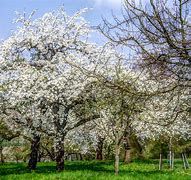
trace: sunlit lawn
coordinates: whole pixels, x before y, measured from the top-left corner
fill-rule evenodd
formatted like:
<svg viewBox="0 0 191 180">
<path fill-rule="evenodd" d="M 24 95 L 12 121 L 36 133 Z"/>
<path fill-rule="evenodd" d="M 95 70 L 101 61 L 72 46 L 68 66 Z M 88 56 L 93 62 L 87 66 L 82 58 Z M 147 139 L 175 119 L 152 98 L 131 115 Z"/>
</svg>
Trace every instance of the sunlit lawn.
<svg viewBox="0 0 191 180">
<path fill-rule="evenodd" d="M 158 170 L 158 161 L 139 161 L 137 160 L 130 164 L 126 165 L 121 162 L 120 168 L 120 172 L 119 176 L 115 176 L 113 170 L 113 161 L 105 161 L 101 162 L 95 161 L 67 161 L 65 167 L 65 171 L 61 173 L 55 172 L 55 167 L 53 162 L 49 163 L 39 163 L 37 169 L 33 172 L 29 172 L 26 168 L 26 163 L 20 163 L 19 164 L 13 163 L 7 163 L 3 165 L 0 165 L 0 180 L 7 179 L 14 180 L 12 179 L 19 180 L 31 180 L 36 179 L 43 180 L 45 179 L 50 180 L 54 179 L 59 180 L 57 179 L 72 180 L 92 180 L 96 179 L 107 180 L 118 179 L 122 180 L 135 179 L 146 180 L 150 179 L 155 180 L 169 180 L 173 179 L 180 180 L 191 180 L 191 169 L 185 170 L 183 168 L 182 162 L 179 160 L 175 162 L 175 170 L 170 170 L 167 168 L 166 160 L 164 165 L 166 166 L 162 172 Z"/>
</svg>

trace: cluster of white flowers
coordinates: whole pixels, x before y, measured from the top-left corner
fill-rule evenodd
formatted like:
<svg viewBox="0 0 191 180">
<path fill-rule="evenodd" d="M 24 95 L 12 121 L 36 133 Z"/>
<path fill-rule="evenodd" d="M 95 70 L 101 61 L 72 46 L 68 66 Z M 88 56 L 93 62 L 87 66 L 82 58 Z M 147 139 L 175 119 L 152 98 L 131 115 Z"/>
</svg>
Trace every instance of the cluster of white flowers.
<svg viewBox="0 0 191 180">
<path fill-rule="evenodd" d="M 86 12 L 86 8 L 69 17 L 62 8 L 57 12 L 47 13 L 40 18 L 33 21 L 31 17 L 27 18 L 21 15 L 16 21 L 22 24 L 12 36 L 3 42 L 0 46 L 1 83 L 4 103 L 2 105 L 6 112 L 6 121 L 11 127 L 14 123 L 26 135 L 34 134 L 34 131 L 56 137 L 55 142 L 62 141 L 68 130 L 75 128 L 80 120 L 72 111 L 75 105 L 83 102 L 83 95 L 86 96 L 85 89 L 88 84 L 97 80 L 97 75 L 100 75 L 100 78 L 112 79 L 115 75 L 115 67 L 117 60 L 122 57 L 109 44 L 104 46 L 99 47 L 95 44 L 88 42 L 89 33 L 92 31 L 87 22 L 81 17 L 82 13 Z M 19 114 L 17 118 L 13 117 L 15 113 Z M 83 70 L 88 69 L 88 71 Z"/>
<path fill-rule="evenodd" d="M 107 86 L 103 91 L 94 90 L 94 93 L 98 93 L 95 97 L 104 101 L 98 110 L 102 117 L 96 124 L 96 128 L 89 133 L 93 142 L 93 146 L 96 144 L 98 135 L 111 137 L 120 132 L 123 134 L 129 123 L 139 137 L 154 138 L 163 135 L 185 137 L 190 137 L 190 125 L 186 119 L 189 118 L 185 110 L 188 106 L 186 101 L 187 99 L 187 92 L 183 93 L 175 92 L 152 97 L 145 103 L 145 107 L 138 109 L 138 104 L 141 100 L 137 100 L 135 93 L 147 92 L 147 94 L 155 92 L 162 85 L 152 80 L 148 80 L 140 73 L 130 70 L 128 65 L 121 54 L 116 52 L 113 46 L 109 43 L 104 46 L 98 46 L 95 44 L 88 42 L 88 37 L 92 30 L 89 25 L 80 15 L 88 10 L 84 9 L 69 17 L 62 8 L 57 12 L 46 13 L 43 17 L 32 21 L 31 17 L 20 16 L 17 21 L 23 23 L 14 34 L 0 45 L 0 68 L 1 72 L 0 79 L 0 91 L 3 100 L 1 106 L 5 109 L 8 123 L 14 129 L 16 124 L 26 134 L 33 134 L 35 131 L 56 137 L 55 143 L 62 142 L 68 131 L 84 123 L 72 112 L 76 104 L 82 104 L 88 93 L 86 93 L 86 87 L 93 82 L 98 81 Z M 70 137 L 77 136 L 80 142 L 74 141 L 79 144 L 85 142 L 80 129 L 78 133 L 71 133 Z M 118 93 L 121 87 L 132 92 L 129 94 Z M 88 151 L 87 144 L 84 143 L 84 150 Z M 133 118 L 127 118 L 128 114 L 133 114 Z M 141 113 L 134 113 L 135 111 L 139 110 Z M 169 125 L 164 127 L 165 122 Z M 164 87 L 168 84 L 165 81 Z M 121 117 L 123 111 L 125 115 Z M 108 93 L 110 97 L 107 99 Z"/>
<path fill-rule="evenodd" d="M 163 94 L 159 94 L 151 98 L 146 104 L 145 108 L 143 108 L 141 113 L 136 116 L 137 120 L 133 122 L 133 127 L 138 135 L 139 136 L 144 139 L 159 139 L 162 137 L 163 140 L 167 140 L 170 138 L 182 139 L 186 139 L 187 140 L 191 138 L 191 128 L 189 110 L 188 112 L 189 106 L 189 93 L 188 89 L 180 88 L 182 89 L 177 89 L 168 93 Z"/>
</svg>

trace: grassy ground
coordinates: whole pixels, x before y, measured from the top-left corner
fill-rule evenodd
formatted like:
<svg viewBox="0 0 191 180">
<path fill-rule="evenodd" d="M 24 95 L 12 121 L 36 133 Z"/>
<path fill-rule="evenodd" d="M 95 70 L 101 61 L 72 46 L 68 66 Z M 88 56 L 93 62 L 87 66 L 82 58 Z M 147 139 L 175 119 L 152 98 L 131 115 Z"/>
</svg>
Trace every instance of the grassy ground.
<svg viewBox="0 0 191 180">
<path fill-rule="evenodd" d="M 39 163 L 36 172 L 29 172 L 26 168 L 26 163 L 20 163 L 19 164 L 13 163 L 8 163 L 4 165 L 0 165 L 0 180 L 8 179 L 11 180 L 37 180 L 35 179 L 42 180 L 50 180 L 54 179 L 59 180 L 59 179 L 70 180 L 118 180 L 151 180 L 191 180 L 191 169 L 185 170 L 182 167 L 182 161 L 175 161 L 175 170 L 169 170 L 166 166 L 164 171 L 158 171 L 158 161 L 135 161 L 131 164 L 125 165 L 121 162 L 120 168 L 120 172 L 119 176 L 115 176 L 113 172 L 113 162 L 109 161 L 100 162 L 96 161 L 73 161 L 71 162 L 65 162 L 65 171 L 61 173 L 57 173 L 53 162 L 49 163 Z"/>
</svg>

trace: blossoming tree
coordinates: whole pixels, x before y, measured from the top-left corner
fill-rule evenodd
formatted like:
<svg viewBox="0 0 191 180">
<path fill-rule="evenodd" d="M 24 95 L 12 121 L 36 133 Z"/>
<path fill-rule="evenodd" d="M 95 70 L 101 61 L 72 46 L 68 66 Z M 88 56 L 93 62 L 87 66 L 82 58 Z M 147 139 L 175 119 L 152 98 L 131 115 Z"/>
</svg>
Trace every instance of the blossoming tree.
<svg viewBox="0 0 191 180">
<path fill-rule="evenodd" d="M 86 85 L 95 79 L 88 78 L 78 69 L 65 62 L 72 62 L 79 61 L 85 64 L 89 63 L 91 58 L 92 59 L 99 54 L 94 45 L 87 42 L 88 35 L 90 31 L 89 25 L 80 15 L 86 10 L 81 10 L 71 17 L 67 15 L 62 8 L 57 12 L 47 13 L 42 17 L 33 21 L 31 19 L 32 15 L 25 19 L 25 16 L 20 16 L 17 21 L 23 23 L 12 36 L 2 43 L 0 50 L 1 69 L 3 78 L 2 84 L 6 89 L 3 94 L 12 107 L 18 107 L 13 109 L 17 112 L 20 111 L 21 118 L 17 118 L 16 123 L 22 126 L 23 118 L 27 129 L 31 130 L 31 127 L 35 127 L 34 131 L 42 132 L 54 137 L 56 154 L 57 170 L 63 170 L 64 166 L 64 139 L 67 132 L 97 117 L 93 111 L 78 119 L 73 112 L 73 108 L 88 101 L 91 99 L 85 91 Z M 31 121 L 28 124 L 27 120 Z"/>
</svg>

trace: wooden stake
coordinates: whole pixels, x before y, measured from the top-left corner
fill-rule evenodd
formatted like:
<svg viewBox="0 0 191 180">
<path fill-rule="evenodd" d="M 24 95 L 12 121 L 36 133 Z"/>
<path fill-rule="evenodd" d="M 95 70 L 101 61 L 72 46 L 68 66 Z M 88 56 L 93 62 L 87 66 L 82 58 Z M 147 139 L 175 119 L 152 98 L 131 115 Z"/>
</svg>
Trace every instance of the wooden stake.
<svg viewBox="0 0 191 180">
<path fill-rule="evenodd" d="M 172 169 L 174 169 L 174 151 L 172 154 Z"/>
<path fill-rule="evenodd" d="M 162 153 L 160 153 L 159 164 L 159 170 L 162 170 Z"/>
</svg>

